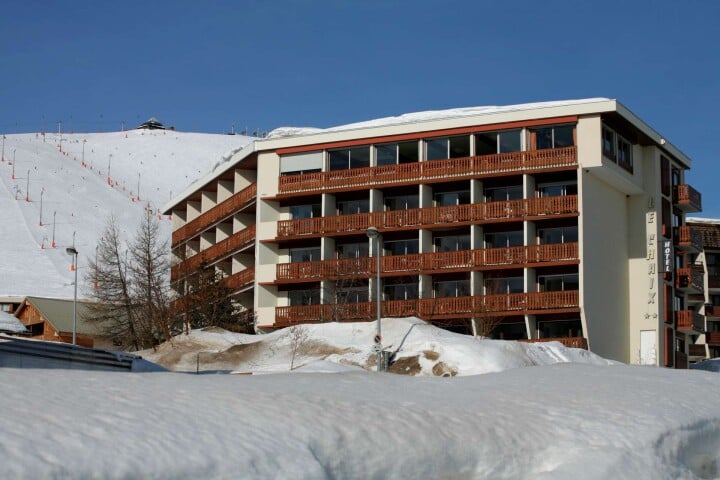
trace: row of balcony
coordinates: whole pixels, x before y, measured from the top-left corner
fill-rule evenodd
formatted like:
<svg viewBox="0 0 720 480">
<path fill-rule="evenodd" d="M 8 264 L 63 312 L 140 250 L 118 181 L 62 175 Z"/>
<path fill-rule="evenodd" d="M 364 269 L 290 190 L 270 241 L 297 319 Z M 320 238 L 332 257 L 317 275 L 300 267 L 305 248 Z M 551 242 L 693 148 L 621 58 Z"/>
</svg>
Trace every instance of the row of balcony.
<svg viewBox="0 0 720 480">
<path fill-rule="evenodd" d="M 702 211 L 702 198 L 700 192 L 699 192 L 689 185 L 685 184 L 675 185 L 673 192 L 673 203 L 686 213 L 698 212 Z"/>
<path fill-rule="evenodd" d="M 491 268 L 495 266 L 522 265 L 551 262 L 556 263 L 576 263 L 578 259 L 578 242 L 557 244 L 539 245 L 428 253 L 381 257 L 381 275 L 386 276 L 408 272 L 429 274 L 450 271 L 465 271 L 484 268 Z M 276 265 L 276 278 L 278 283 L 290 283 L 300 281 L 327 279 L 332 280 L 340 278 L 366 278 L 377 273 L 377 258 L 367 257 L 319 261 L 285 263 Z"/>
<path fill-rule="evenodd" d="M 578 199 L 576 195 L 563 196 L 513 200 L 449 206 L 378 212 L 278 221 L 277 232 L 278 238 L 284 239 L 299 236 L 328 235 L 364 232 L 369 226 L 375 226 L 381 231 L 409 228 L 425 228 L 438 225 L 465 224 L 498 221 L 517 221 L 530 217 L 537 217 L 547 215 L 578 214 Z"/>
<path fill-rule="evenodd" d="M 575 146 L 561 148 L 498 154 L 380 166 L 281 176 L 278 185 L 279 196 L 288 196 L 293 194 L 314 192 L 319 193 L 340 190 L 365 189 L 369 187 L 385 185 L 428 182 L 447 179 L 478 178 L 489 175 L 505 174 L 509 172 L 528 173 L 539 170 L 573 166 L 577 165 L 577 151 Z"/>
<path fill-rule="evenodd" d="M 676 312 L 677 330 L 687 333 L 701 333 L 705 332 L 705 321 L 704 317 L 695 311 L 691 310 L 681 310 Z"/>
<path fill-rule="evenodd" d="M 194 272 L 200 265 L 204 264 L 208 265 L 250 246 L 254 246 L 254 242 L 256 234 L 256 226 L 252 225 L 240 231 L 202 251 L 171 267 L 171 282 L 184 277 Z"/>
<path fill-rule="evenodd" d="M 184 240 L 192 237 L 196 235 L 229 216 L 240 211 L 248 206 L 256 200 L 257 190 L 257 183 L 252 184 L 211 208 L 183 226 L 173 232 L 172 237 L 172 246 L 174 247 Z"/>
<path fill-rule="evenodd" d="M 544 311 L 576 311 L 579 307 L 579 291 L 560 291 L 457 297 L 449 297 L 407 300 L 381 301 L 381 316 L 386 317 L 399 317 L 416 316 L 428 320 L 447 318 L 468 318 L 480 316 L 497 316 L 540 313 Z M 376 318 L 376 302 L 310 305 L 275 307 L 276 318 L 275 327 L 297 324 L 330 321 L 361 321 Z"/>
</svg>

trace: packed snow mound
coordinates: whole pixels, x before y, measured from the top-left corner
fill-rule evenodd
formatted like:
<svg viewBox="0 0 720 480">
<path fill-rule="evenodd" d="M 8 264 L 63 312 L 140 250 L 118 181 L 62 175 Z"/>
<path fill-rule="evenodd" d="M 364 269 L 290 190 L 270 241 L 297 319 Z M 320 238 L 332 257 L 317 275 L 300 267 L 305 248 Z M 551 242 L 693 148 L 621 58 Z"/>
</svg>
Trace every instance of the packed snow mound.
<svg viewBox="0 0 720 480">
<path fill-rule="evenodd" d="M 0 224 L 7 226 L 0 237 L 0 249 L 3 253 L 3 273 L 0 277 L 0 295 L 63 297 L 73 297 L 74 272 L 70 268 L 72 262 L 65 249 L 74 244 L 80 255 L 79 296 L 83 296 L 87 289 L 82 274 L 89 258 L 93 258 L 98 240 L 111 214 L 115 216 L 122 233 L 127 238 L 133 236 L 145 211 L 158 216 L 163 237 L 170 240 L 171 220 L 159 211 L 160 205 L 254 138 L 244 136 L 191 133 L 163 130 L 130 130 L 125 132 L 60 134 L 17 134 L 3 136 L 0 173 Z"/>
<path fill-rule="evenodd" d="M 374 369 L 377 362 L 373 344 L 376 326 L 375 322 L 311 324 L 287 328 L 264 335 L 250 335 L 233 333 L 214 327 L 196 330 L 187 335 L 183 334 L 153 350 L 140 352 L 144 358 L 176 371 L 232 371 L 246 373 L 286 372 L 291 368 L 304 372 L 329 372 Z M 446 331 L 413 317 L 382 319 L 383 346 L 392 354 L 391 372 L 422 376 L 462 376 L 498 372 L 511 368 L 564 363 L 582 363 L 600 365 L 616 364 L 583 349 L 568 348 L 557 342 L 531 343 L 482 339 Z"/>
<path fill-rule="evenodd" d="M 266 138 L 275 138 L 308 135 L 320 133 L 405 124 L 410 124 L 429 121 L 490 114 L 573 105 L 608 101 L 608 98 L 589 98 L 585 99 L 539 102 L 502 106 L 483 106 L 424 111 L 409 113 L 332 127 L 324 129 L 309 127 L 280 127 L 270 132 Z"/>
</svg>

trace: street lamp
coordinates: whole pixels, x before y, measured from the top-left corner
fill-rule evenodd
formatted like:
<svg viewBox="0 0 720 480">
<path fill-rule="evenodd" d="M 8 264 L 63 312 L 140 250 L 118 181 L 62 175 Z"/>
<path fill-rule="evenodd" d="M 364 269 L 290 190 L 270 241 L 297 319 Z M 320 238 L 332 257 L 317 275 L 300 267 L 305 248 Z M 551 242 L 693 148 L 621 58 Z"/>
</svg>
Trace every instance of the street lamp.
<svg viewBox="0 0 720 480">
<path fill-rule="evenodd" d="M 377 312 L 376 329 L 376 334 L 374 338 L 376 352 L 377 354 L 377 368 L 378 372 L 383 371 L 384 367 L 382 347 L 381 324 L 381 286 L 380 282 L 381 260 L 381 250 L 380 248 L 382 236 L 376 227 L 370 226 L 366 232 L 368 238 L 375 241 L 374 251 L 376 258 L 376 308 Z"/>
<path fill-rule="evenodd" d="M 77 288 L 78 268 L 77 262 L 78 256 L 78 252 L 75 247 L 66 247 L 66 253 L 74 257 L 73 260 L 75 267 L 74 295 L 73 310 L 73 319 L 72 340 L 72 344 L 76 345 L 77 314 Z"/>
</svg>

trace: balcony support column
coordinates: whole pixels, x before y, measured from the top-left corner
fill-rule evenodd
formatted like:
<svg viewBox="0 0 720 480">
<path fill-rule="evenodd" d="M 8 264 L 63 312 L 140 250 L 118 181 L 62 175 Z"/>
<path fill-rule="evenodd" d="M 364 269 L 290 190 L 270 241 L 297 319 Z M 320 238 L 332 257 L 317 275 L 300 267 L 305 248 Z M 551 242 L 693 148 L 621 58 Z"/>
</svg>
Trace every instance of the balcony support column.
<svg viewBox="0 0 720 480">
<path fill-rule="evenodd" d="M 537 324 L 537 320 L 535 315 L 525 315 L 526 334 L 528 339 L 537 339 L 538 337 Z"/>
</svg>

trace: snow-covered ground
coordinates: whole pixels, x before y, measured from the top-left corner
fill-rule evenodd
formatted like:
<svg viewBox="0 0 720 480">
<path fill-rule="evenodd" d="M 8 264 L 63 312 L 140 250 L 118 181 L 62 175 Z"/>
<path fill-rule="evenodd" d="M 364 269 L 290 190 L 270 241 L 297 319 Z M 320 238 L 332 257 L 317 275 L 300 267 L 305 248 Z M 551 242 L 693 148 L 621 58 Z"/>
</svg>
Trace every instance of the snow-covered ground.
<svg viewBox="0 0 720 480">
<path fill-rule="evenodd" d="M 473 479 L 673 479 L 718 478 L 720 474 L 720 413 L 717 407 L 720 379 L 716 373 L 626 366 L 556 344 L 537 346 L 466 338 L 409 319 L 384 322 L 386 342 L 397 350 L 400 360 L 419 354 L 457 369 L 457 376 L 434 376 L 424 367 L 415 376 L 366 371 L 373 324 L 310 326 L 298 359 L 302 367 L 289 373 L 290 332 L 252 338 L 211 329 L 176 339 L 174 347 L 158 352 L 156 356 L 187 370 L 199 351 L 216 354 L 213 366 L 265 373 L 261 375 L 198 375 L 183 373 L 136 374 L 70 371 L 0 369 L 2 425 L 0 432 L 0 454 L 5 478 L 112 478 Z M 170 350 L 178 351 L 172 362 Z"/>
<path fill-rule="evenodd" d="M 24 134 L 8 135 L 2 140 L 4 154 L 0 166 L 0 224 L 4 226 L 0 239 L 0 250 L 3 254 L 0 296 L 31 295 L 67 298 L 73 296 L 71 260 L 64 250 L 74 242 L 80 254 L 80 270 L 95 253 L 95 247 L 110 215 L 114 215 L 125 234 L 130 237 L 134 234 L 145 209 L 149 207 L 155 213 L 164 202 L 252 139 L 242 136 L 202 134 L 157 130 L 131 130 L 124 132 L 84 134 Z M 167 217 L 162 216 L 163 234 L 170 239 L 171 223 Z"/>
</svg>

